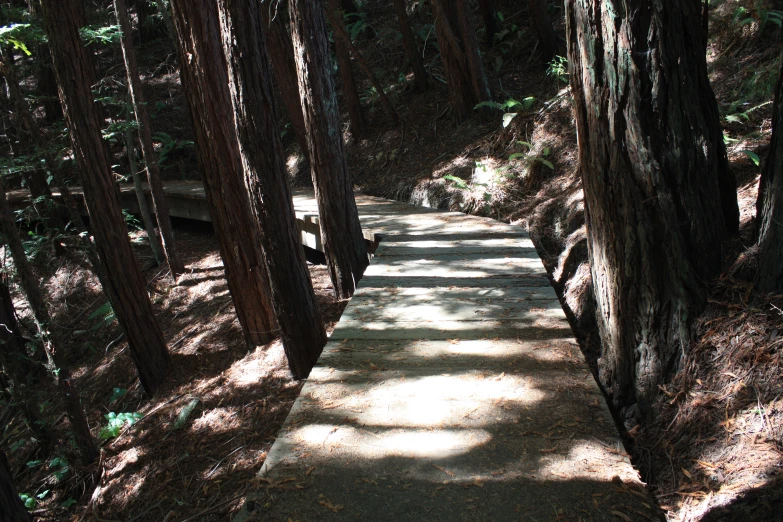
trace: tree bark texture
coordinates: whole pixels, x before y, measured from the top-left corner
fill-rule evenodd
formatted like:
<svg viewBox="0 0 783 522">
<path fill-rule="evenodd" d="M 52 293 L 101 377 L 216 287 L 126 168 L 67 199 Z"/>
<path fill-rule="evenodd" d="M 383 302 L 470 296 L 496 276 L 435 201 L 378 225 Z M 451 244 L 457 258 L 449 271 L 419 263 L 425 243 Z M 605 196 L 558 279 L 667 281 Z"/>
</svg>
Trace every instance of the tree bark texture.
<svg viewBox="0 0 783 522">
<path fill-rule="evenodd" d="M 407 59 L 413 71 L 416 87 L 419 92 L 424 92 L 428 89 L 427 76 L 414 34 L 411 29 L 407 13 L 406 0 L 394 0 L 394 6 Z"/>
<path fill-rule="evenodd" d="M 300 95 L 307 132 L 312 176 L 319 213 L 322 242 L 336 296 L 341 299 L 351 297 L 368 262 L 366 245 L 363 237 L 344 149 L 334 87 L 331 81 L 326 26 L 322 4 L 305 0 L 292 0 L 290 4 L 292 25 L 292 38 L 295 51 Z"/>
<path fill-rule="evenodd" d="M 80 2 L 76 0 L 42 0 L 43 12 L 60 90 L 60 97 L 79 169 L 86 204 L 99 256 L 106 273 L 104 290 L 107 294 L 120 324 L 127 336 L 131 356 L 137 368 L 142 387 L 148 395 L 152 395 L 164 379 L 170 360 L 162 332 L 155 318 L 146 288 L 146 284 L 131 246 L 113 179 L 108 155 L 101 136 L 101 120 L 91 92 L 92 76 L 86 52 L 81 43 L 77 15 Z"/>
<path fill-rule="evenodd" d="M 574 94 L 581 173 L 585 195 L 589 254 L 602 350 L 599 366 L 600 380 L 618 407 L 637 405 L 648 418 L 660 384 L 667 382 L 677 370 L 690 341 L 690 325 L 703 309 L 707 295 L 706 283 L 721 270 L 721 241 L 739 225 L 735 183 L 728 169 L 716 100 L 708 80 L 697 4 L 680 0 L 661 0 L 622 5 L 594 0 L 566 0 L 566 14 L 571 87 Z"/>
<path fill-rule="evenodd" d="M 491 96 L 481 57 L 479 53 L 471 11 L 465 0 L 446 1 L 442 0 L 432 0 L 432 6 L 436 21 L 436 33 L 440 48 L 452 111 L 457 122 L 463 121 L 470 117 L 474 107 L 477 103 L 490 100 Z"/>
<path fill-rule="evenodd" d="M 33 520 L 31 514 L 28 512 L 20 498 L 14 482 L 14 478 L 4 452 L 0 447 L 0 522 L 25 522 Z"/>
<path fill-rule="evenodd" d="M 494 44 L 494 36 L 501 31 L 501 22 L 496 9 L 495 0 L 479 0 L 479 9 L 485 25 L 487 44 L 490 49 Z"/>
<path fill-rule="evenodd" d="M 338 71 L 341 82 L 343 100 L 348 114 L 349 126 L 355 139 L 364 135 L 367 126 L 363 110 L 362 110 L 360 98 L 356 81 L 350 58 L 350 52 L 345 39 L 334 36 L 334 45 L 335 55 L 337 59 Z M 323 9 L 340 9 L 341 0 L 328 0 L 328 3 L 324 1 Z M 292 28 L 295 21 L 292 19 Z"/>
<path fill-rule="evenodd" d="M 262 16 L 265 39 L 274 72 L 274 76 L 287 112 L 297 141 L 303 154 L 308 155 L 306 132 L 298 90 L 298 82 L 293 52 L 293 46 L 284 18 L 283 13 L 278 10 L 279 6 L 274 2 L 262 3 L 260 10 Z"/>
<path fill-rule="evenodd" d="M 528 0 L 528 7 L 530 23 L 537 35 L 539 42 L 539 47 L 542 62 L 548 63 L 554 58 L 558 51 L 559 47 L 559 41 L 554 29 L 552 22 L 547 11 L 547 4 L 546 0 Z"/>
<path fill-rule="evenodd" d="M 776 87 L 772 123 L 773 129 L 768 157 L 761 177 L 757 205 L 758 236 L 759 252 L 760 256 L 756 282 L 756 289 L 763 292 L 783 293 L 783 62 Z"/>
<path fill-rule="evenodd" d="M 283 151 L 276 125 L 277 120 L 272 94 L 269 58 L 263 35 L 263 25 L 257 0 L 218 0 L 224 51 L 226 56 L 236 131 L 238 138 L 245 183 L 252 213 L 261 226 L 265 261 L 269 273 L 273 304 L 280 327 L 283 345 L 292 374 L 298 379 L 306 378 L 319 357 L 326 340 L 326 335 L 299 237 L 291 193 L 288 184 Z"/>
<path fill-rule="evenodd" d="M 210 212 L 220 245 L 229 288 L 246 342 L 250 346 L 267 343 L 275 337 L 277 326 L 272 305 L 268 274 L 263 258 L 259 224 L 252 214 L 243 179 L 243 172 L 235 130 L 224 54 L 222 49 L 217 5 L 214 0 L 172 0 L 171 7 L 180 51 L 182 84 L 189 104 L 196 137 L 197 151 Z"/>
<path fill-rule="evenodd" d="M 147 171 L 147 178 L 150 189 L 151 198 L 161 235 L 162 246 L 170 269 L 174 278 L 184 272 L 184 265 L 178 255 L 173 229 L 169 213 L 169 206 L 164 194 L 157 157 L 153 145 L 150 121 L 144 97 L 135 54 L 132 41 L 131 25 L 127 8 L 124 0 L 114 0 L 114 6 L 116 17 L 122 33 L 121 46 L 126 72 L 129 92 L 139 131 L 141 149 Z"/>
<path fill-rule="evenodd" d="M 94 461 L 98 455 L 98 450 L 90 431 L 75 383 L 71 380 L 69 368 L 64 364 L 61 352 L 63 345 L 54 330 L 50 314 L 42 293 L 26 257 L 23 245 L 14 221 L 12 211 L 8 202 L 4 184 L 0 181 L 0 225 L 5 236 L 7 246 L 11 253 L 21 286 L 27 298 L 48 357 L 52 366 L 51 370 L 55 373 L 71 425 L 71 429 L 85 464 Z"/>
<path fill-rule="evenodd" d="M 340 40 L 345 45 L 373 86 L 378 94 L 379 99 L 383 108 L 395 125 L 399 120 L 399 116 L 386 95 L 382 85 L 372 70 L 370 65 L 353 44 L 347 31 L 342 21 L 344 16 L 342 12 L 338 10 L 329 10 L 327 7 L 327 16 L 331 23 L 336 40 Z"/>
</svg>

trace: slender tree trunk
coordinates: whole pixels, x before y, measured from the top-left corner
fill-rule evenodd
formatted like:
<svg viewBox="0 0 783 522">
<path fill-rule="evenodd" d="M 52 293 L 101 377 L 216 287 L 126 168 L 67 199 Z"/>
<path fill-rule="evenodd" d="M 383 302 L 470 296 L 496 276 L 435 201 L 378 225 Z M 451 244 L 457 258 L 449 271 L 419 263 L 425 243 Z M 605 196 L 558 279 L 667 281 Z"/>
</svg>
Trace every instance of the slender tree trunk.
<svg viewBox="0 0 783 522">
<path fill-rule="evenodd" d="M 637 4 L 618 11 L 609 3 L 592 0 L 566 0 L 566 13 L 571 85 L 574 94 L 581 173 L 584 187 L 590 264 L 603 352 L 598 364 L 600 380 L 620 408 L 636 405 L 648 419 L 660 385 L 669 381 L 677 371 L 690 341 L 690 324 L 706 306 L 707 282 L 721 271 L 721 243 L 738 225 L 737 189 L 723 191 L 733 180 L 728 168 L 716 100 L 708 80 L 698 10 L 683 0 L 664 0 L 662 4 Z"/>
<path fill-rule="evenodd" d="M 39 142 L 38 129 L 28 105 L 22 93 L 17 75 L 12 52 L 8 47 L 3 47 L 2 58 L 0 62 L 0 71 L 6 79 L 10 100 L 14 107 L 13 116 L 14 122 L 17 128 L 18 135 L 23 153 L 30 154 L 35 152 L 35 145 Z M 51 192 L 47 182 L 46 172 L 42 169 L 37 168 L 25 174 L 32 197 L 51 196 Z"/>
<path fill-rule="evenodd" d="M 403 44 L 407 58 L 413 71 L 417 90 L 424 93 L 428 88 L 427 81 L 427 76 L 414 35 L 411 29 L 406 8 L 406 0 L 394 0 L 394 5 L 402 37 Z"/>
<path fill-rule="evenodd" d="M 761 177 L 757 204 L 758 240 L 760 253 L 756 284 L 756 289 L 762 292 L 783 293 L 783 62 L 776 88 L 772 122 L 773 129 L 770 146 L 770 151 Z"/>
<path fill-rule="evenodd" d="M 154 209 L 160 231 L 163 248 L 170 269 L 174 277 L 184 272 L 184 266 L 177 252 L 174 234 L 169 213 L 169 207 L 164 194 L 157 157 L 153 146 L 150 122 L 143 93 L 131 36 L 131 26 L 127 8 L 124 0 L 114 0 L 115 13 L 122 32 L 121 46 L 127 75 L 129 93 L 139 128 L 140 143 L 147 171 L 147 177 Z"/>
<path fill-rule="evenodd" d="M 541 59 L 544 63 L 548 63 L 554 58 L 558 51 L 559 47 L 559 42 L 552 23 L 548 14 L 546 0 L 528 0 L 528 7 L 530 23 L 538 37 Z"/>
<path fill-rule="evenodd" d="M 3 348 L 0 352 L 0 359 L 3 363 L 4 370 L 9 379 L 7 383 L 12 389 L 8 390 L 9 398 L 17 405 L 18 409 L 24 416 L 30 429 L 34 434 L 41 448 L 47 453 L 51 445 L 53 438 L 51 433 L 41 420 L 37 412 L 37 406 L 34 395 L 30 391 L 28 384 L 36 366 L 28 359 L 25 352 L 25 341 L 19 330 L 16 313 L 10 292 L 4 273 L 0 278 L 0 344 Z"/>
<path fill-rule="evenodd" d="M 307 132 L 312 176 L 318 203 L 322 242 L 336 296 L 341 299 L 351 297 L 368 262 L 366 246 L 362 233 L 345 155 L 334 89 L 331 81 L 326 26 L 322 4 L 306 0 L 292 0 L 290 4 L 292 24 L 292 33 L 299 83 L 299 90 Z"/>
<path fill-rule="evenodd" d="M 470 117 L 474 107 L 477 103 L 490 100 L 491 96 L 488 83 L 479 52 L 471 13 L 465 0 L 456 0 L 449 2 L 442 0 L 432 0 L 432 5 L 436 20 L 436 31 L 447 81 L 451 105 L 456 121 L 460 122 Z"/>
<path fill-rule="evenodd" d="M 271 301 L 269 279 L 261 248 L 261 230 L 252 213 L 243 180 L 243 171 L 233 119 L 227 72 L 221 42 L 217 5 L 214 0 L 172 0 L 171 4 L 182 64 L 180 70 L 183 87 L 188 100 L 196 136 L 197 150 L 210 211 L 220 245 L 229 287 L 246 342 L 250 346 L 267 343 L 274 338 L 277 326 Z"/>
<path fill-rule="evenodd" d="M 108 155 L 100 134 L 101 121 L 91 93 L 91 69 L 78 32 L 78 0 L 42 0 L 43 12 L 60 89 L 60 96 L 80 173 L 81 181 L 99 256 L 106 271 L 105 289 L 120 324 L 128 339 L 131 356 L 137 368 L 142 386 L 148 395 L 152 395 L 164 379 L 170 360 L 161 330 L 155 318 L 138 261 L 131 247 L 116 190 L 114 186 Z"/>
<path fill-rule="evenodd" d="M 479 9 L 485 24 L 487 43 L 488 47 L 493 47 L 495 35 L 501 31 L 501 22 L 495 6 L 495 0 L 479 0 Z"/>
<path fill-rule="evenodd" d="M 384 89 L 375 75 L 371 67 L 351 41 L 350 36 L 347 32 L 342 22 L 343 15 L 341 11 L 334 11 L 326 8 L 327 16 L 331 23 L 336 40 L 340 40 L 347 48 L 367 77 L 377 92 L 383 108 L 394 124 L 399 121 L 399 117 L 385 93 Z"/>
<path fill-rule="evenodd" d="M 156 2 L 157 10 L 162 19 L 163 19 L 167 29 L 168 34 L 172 41 L 176 40 L 176 34 L 171 17 L 167 3 L 163 0 L 157 0 Z M 175 46 L 175 52 L 176 50 L 176 44 Z"/>
<path fill-rule="evenodd" d="M 139 210 L 153 255 L 158 266 L 163 263 L 165 259 L 164 253 L 160 242 L 156 233 L 152 217 L 143 187 L 143 181 L 137 167 L 135 152 L 135 147 L 132 127 L 129 126 L 126 130 L 125 135 L 126 147 L 130 172 L 133 182 L 136 197 Z M 130 123 L 130 107 L 128 107 L 126 114 L 126 121 Z"/>
<path fill-rule="evenodd" d="M 85 462 L 90 464 L 98 455 L 98 449 L 91 435 L 84 411 L 81 405 L 76 385 L 71 381 L 69 368 L 63 363 L 61 352 L 63 346 L 54 330 L 49 312 L 37 281 L 29 265 L 7 198 L 4 184 L 0 180 L 0 218 L 7 245 L 12 255 L 21 286 L 27 298 L 48 357 L 53 366 L 51 370 L 55 373 L 60 390 L 62 394 L 76 444 Z"/>
<path fill-rule="evenodd" d="M 14 483 L 14 478 L 4 452 L 0 447 L 0 522 L 25 522 L 33 520 L 31 515 L 26 509 L 20 498 Z"/>
<path fill-rule="evenodd" d="M 265 38 L 274 71 L 274 75 L 295 134 L 296 139 L 304 155 L 308 156 L 306 131 L 298 89 L 298 83 L 293 52 L 293 45 L 284 20 L 283 13 L 275 9 L 279 6 L 273 2 L 262 3 L 260 10 L 262 16 Z"/>
<path fill-rule="evenodd" d="M 334 43 L 334 47 L 338 65 L 338 70 L 341 82 L 343 99 L 348 113 L 349 126 L 354 137 L 358 138 L 364 135 L 367 126 L 362 107 L 354 73 L 350 58 L 350 52 L 345 39 L 339 38 L 335 34 Z M 341 0 L 329 0 L 328 4 L 324 3 L 323 9 L 330 9 L 340 5 Z M 292 27 L 296 21 L 292 20 Z"/>
<path fill-rule="evenodd" d="M 283 343 L 289 366 L 295 378 L 300 379 L 307 377 L 318 358 L 326 341 L 326 334 L 317 304 L 309 273 L 299 239 L 291 192 L 288 185 L 282 147 L 276 127 L 277 118 L 275 114 L 268 55 L 263 34 L 263 25 L 256 0 L 219 0 L 223 46 L 227 61 L 235 124 L 244 174 L 244 181 L 249 197 L 251 210 L 263 230 L 264 259 L 269 272 L 272 300 L 280 328 Z"/>
</svg>

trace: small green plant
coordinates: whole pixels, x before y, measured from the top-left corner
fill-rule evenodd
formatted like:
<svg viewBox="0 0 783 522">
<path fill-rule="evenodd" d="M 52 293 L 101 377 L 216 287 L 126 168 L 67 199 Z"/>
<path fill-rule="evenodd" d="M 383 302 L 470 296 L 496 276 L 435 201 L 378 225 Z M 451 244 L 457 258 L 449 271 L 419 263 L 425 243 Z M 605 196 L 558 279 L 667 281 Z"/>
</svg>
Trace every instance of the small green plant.
<svg viewBox="0 0 783 522">
<path fill-rule="evenodd" d="M 101 328 L 114 322 L 116 318 L 116 316 L 110 302 L 106 302 L 88 316 L 89 320 L 96 320 L 96 323 L 91 328 L 92 332 L 96 332 Z"/>
<path fill-rule="evenodd" d="M 361 33 L 367 30 L 373 31 L 372 27 L 367 23 L 364 11 L 363 12 L 347 13 L 344 16 L 345 25 L 351 40 L 356 40 Z"/>
<path fill-rule="evenodd" d="M 112 404 L 124 398 L 128 390 L 124 388 L 114 387 L 112 393 L 110 397 L 109 404 Z"/>
<path fill-rule="evenodd" d="M 760 157 L 755 153 L 749 150 L 742 150 L 741 153 L 745 154 L 757 167 L 760 166 Z"/>
<path fill-rule="evenodd" d="M 176 139 L 164 132 L 158 132 L 152 137 L 161 144 L 160 149 L 157 151 L 158 155 L 158 164 L 162 167 L 166 164 L 175 153 L 191 149 L 195 146 L 194 142 L 189 140 L 182 140 Z"/>
<path fill-rule="evenodd" d="M 20 493 L 19 496 L 27 510 L 33 510 L 37 506 L 37 502 L 34 496 L 24 493 Z"/>
<path fill-rule="evenodd" d="M 517 161 L 528 165 L 539 162 L 554 171 L 554 166 L 552 162 L 546 159 L 550 154 L 552 150 L 548 147 L 544 147 L 540 154 L 531 154 L 532 149 L 534 148 L 531 143 L 524 141 L 517 141 L 517 143 L 527 148 L 527 152 L 520 152 L 509 155 L 509 161 Z"/>
<path fill-rule="evenodd" d="M 467 182 L 463 179 L 457 176 L 456 176 L 450 174 L 443 176 L 443 179 L 452 182 L 455 187 L 462 190 L 467 190 L 470 188 Z"/>
<path fill-rule="evenodd" d="M 97 44 L 110 45 L 120 41 L 122 34 L 119 25 L 111 25 L 100 27 L 92 26 L 87 26 L 80 28 L 80 35 L 85 45 Z"/>
<path fill-rule="evenodd" d="M 493 108 L 504 112 L 503 119 L 503 127 L 506 128 L 517 115 L 522 111 L 526 111 L 530 109 L 536 101 L 535 97 L 530 96 L 518 101 L 513 99 L 509 99 L 502 103 L 490 101 L 481 102 L 475 105 L 474 109 L 487 108 Z M 516 112 L 509 112 L 511 111 L 518 111 Z"/>
<path fill-rule="evenodd" d="M 568 67 L 568 61 L 566 57 L 557 55 L 553 60 L 548 63 L 547 76 L 553 77 L 558 83 L 568 84 L 569 80 Z"/>
<path fill-rule="evenodd" d="M 738 7 L 733 14 L 733 21 L 740 27 L 757 22 L 760 29 L 762 29 L 769 23 L 774 25 L 779 28 L 783 28 L 783 11 L 777 10 L 766 10 L 762 3 L 757 1 L 754 9 L 755 13 L 749 9 L 743 6 Z"/>
<path fill-rule="evenodd" d="M 143 416 L 141 413 L 135 412 L 126 412 L 120 413 L 111 412 L 103 416 L 107 421 L 107 425 L 100 430 L 99 437 L 104 440 L 117 437 L 121 431 L 126 425 L 131 426 L 138 422 Z"/>
</svg>

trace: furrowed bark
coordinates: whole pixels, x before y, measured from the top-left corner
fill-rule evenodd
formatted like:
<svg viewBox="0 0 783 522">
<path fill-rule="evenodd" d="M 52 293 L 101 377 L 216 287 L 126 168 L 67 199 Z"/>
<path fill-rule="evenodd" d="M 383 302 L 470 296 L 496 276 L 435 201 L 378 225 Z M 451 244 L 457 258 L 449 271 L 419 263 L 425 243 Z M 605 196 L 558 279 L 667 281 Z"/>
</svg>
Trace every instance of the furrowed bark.
<svg viewBox="0 0 783 522">
<path fill-rule="evenodd" d="M 738 227 L 737 196 L 726 157 L 716 100 L 708 80 L 697 4 L 680 0 L 635 4 L 619 11 L 599 0 L 566 0 L 566 14 L 571 87 L 574 94 L 581 173 L 585 195 L 589 254 L 602 350 L 599 366 L 600 381 L 619 408 L 637 406 L 648 419 L 660 385 L 669 381 L 677 371 L 690 342 L 690 325 L 706 305 L 707 282 L 721 271 L 721 242 Z"/>
<path fill-rule="evenodd" d="M 405 0 L 394 0 L 394 5 L 402 37 L 403 44 L 408 61 L 413 71 L 417 90 L 424 93 L 428 88 L 427 79 L 427 74 L 413 33 L 411 29 L 407 13 Z"/>
<path fill-rule="evenodd" d="M 131 246 L 113 178 L 107 152 L 101 136 L 101 120 L 91 92 L 92 68 L 79 36 L 79 1 L 75 0 L 42 0 L 43 12 L 52 52 L 53 61 L 60 88 L 60 97 L 79 169 L 85 199 L 99 256 L 106 273 L 104 290 L 108 296 L 118 320 L 128 339 L 131 357 L 137 368 L 142 387 L 148 395 L 152 395 L 164 379 L 170 360 L 162 332 L 156 320 L 146 289 L 146 284 Z"/>
<path fill-rule="evenodd" d="M 307 131 L 312 177 L 318 203 L 322 242 L 336 296 L 341 299 L 349 298 L 354 292 L 357 284 L 368 263 L 367 249 L 362 233 L 345 155 L 334 88 L 331 82 L 326 24 L 321 3 L 305 0 L 292 0 L 290 4 L 292 25 L 292 36 L 295 52 L 300 96 Z"/>
<path fill-rule="evenodd" d="M 326 334 L 299 239 L 291 192 L 288 185 L 283 152 L 276 126 L 277 121 L 272 94 L 268 52 L 264 42 L 262 21 L 256 0 L 218 0 L 224 50 L 227 60 L 234 119 L 242 162 L 245 186 L 249 196 L 251 210 L 263 230 L 264 259 L 270 276 L 272 301 L 280 327 L 283 345 L 292 374 L 298 379 L 306 378 L 319 357 L 326 340 Z"/>
<path fill-rule="evenodd" d="M 252 215 L 243 179 L 243 173 L 233 119 L 224 54 L 222 50 L 217 6 L 214 0 L 171 0 L 171 6 L 180 53 L 181 64 L 180 71 L 183 88 L 187 98 L 196 137 L 197 151 L 211 217 L 219 242 L 229 288 L 246 342 L 250 346 L 267 343 L 276 337 L 277 325 L 270 297 L 269 280 L 261 249 L 261 233 L 258 223 Z"/>
</svg>

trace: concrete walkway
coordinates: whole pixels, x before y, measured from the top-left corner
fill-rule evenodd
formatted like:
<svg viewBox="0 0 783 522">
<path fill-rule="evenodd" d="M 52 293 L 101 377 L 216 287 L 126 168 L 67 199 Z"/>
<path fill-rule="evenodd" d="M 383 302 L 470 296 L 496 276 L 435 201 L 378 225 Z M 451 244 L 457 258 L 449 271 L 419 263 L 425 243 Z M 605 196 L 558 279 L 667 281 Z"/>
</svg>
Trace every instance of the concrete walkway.
<svg viewBox="0 0 783 522">
<path fill-rule="evenodd" d="M 580 351 L 534 247 L 524 229 L 458 213 L 432 211 L 386 200 L 362 197 L 357 200 L 364 229 L 384 237 L 376 255 L 288 417 L 261 470 L 254 492 L 249 495 L 235 521 L 389 520 L 535 520 L 661 520 L 621 445 L 609 411 Z M 315 212 L 313 197 L 297 192 L 295 203 L 298 214 Z"/>
</svg>

